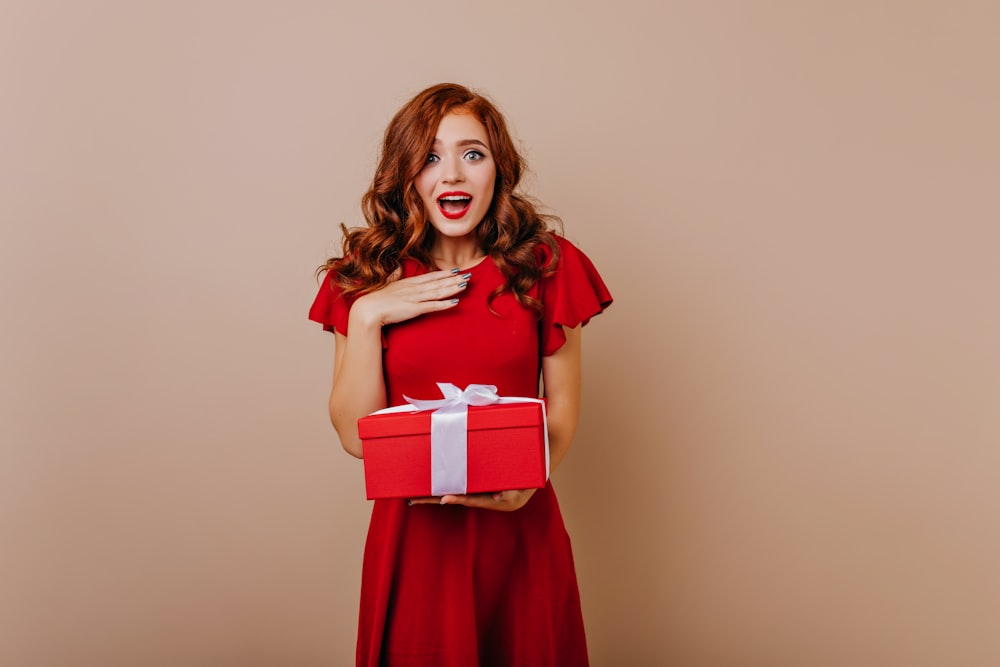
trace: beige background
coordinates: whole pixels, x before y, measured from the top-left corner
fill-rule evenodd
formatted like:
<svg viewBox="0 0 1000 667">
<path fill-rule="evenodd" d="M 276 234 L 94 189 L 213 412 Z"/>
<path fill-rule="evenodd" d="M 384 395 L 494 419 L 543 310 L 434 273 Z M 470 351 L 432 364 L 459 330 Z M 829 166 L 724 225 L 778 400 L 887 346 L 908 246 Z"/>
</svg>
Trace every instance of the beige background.
<svg viewBox="0 0 1000 667">
<path fill-rule="evenodd" d="M 574 545 L 595 666 L 770 667 L 1000 665 L 1000 333 L 997 187 L 1000 170 L 998 5 L 984 2 L 595 2 L 415 3 L 20 1 L 0 9 L 0 276 L 3 322 L 0 352 L 0 664 L 16 667 L 318 667 L 352 662 L 361 553 L 368 515 L 359 463 L 342 453 L 325 415 L 333 340 L 304 318 L 315 289 L 311 271 L 337 246 L 337 222 L 356 224 L 382 130 L 399 104 L 431 82 L 454 80 L 484 89 L 504 108 L 534 170 L 528 187 L 565 220 L 567 235 L 595 259 L 618 301 L 585 331 L 586 408 L 580 436 L 556 480 Z"/>
</svg>

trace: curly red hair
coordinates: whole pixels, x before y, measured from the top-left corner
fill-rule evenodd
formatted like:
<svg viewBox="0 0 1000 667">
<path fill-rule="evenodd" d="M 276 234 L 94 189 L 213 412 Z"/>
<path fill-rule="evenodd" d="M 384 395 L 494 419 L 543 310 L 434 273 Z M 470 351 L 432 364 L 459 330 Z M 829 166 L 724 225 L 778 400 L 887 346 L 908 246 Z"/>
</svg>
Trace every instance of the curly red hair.
<svg viewBox="0 0 1000 667">
<path fill-rule="evenodd" d="M 379 289 L 391 281 L 404 258 L 412 258 L 428 267 L 434 266 L 429 254 L 433 241 L 434 232 L 414 183 L 430 152 L 441 119 L 450 113 L 470 113 L 482 123 L 486 130 L 497 172 L 491 206 L 476 229 L 478 242 L 507 280 L 490 297 L 490 302 L 508 289 L 519 302 L 541 312 L 541 303 L 526 294 L 540 278 L 553 272 L 559 251 L 549 224 L 559 224 L 558 218 L 539 213 L 531 200 L 516 190 L 525 167 L 524 160 L 513 143 L 503 116 L 489 99 L 458 84 L 444 83 L 428 88 L 418 94 L 398 111 L 386 129 L 377 168 L 371 186 L 362 198 L 362 209 L 368 227 L 349 229 L 343 224 L 343 257 L 329 259 L 322 267 L 341 288 L 345 297 L 359 296 Z M 544 243 L 550 250 L 551 261 L 541 267 L 536 247 Z"/>
</svg>

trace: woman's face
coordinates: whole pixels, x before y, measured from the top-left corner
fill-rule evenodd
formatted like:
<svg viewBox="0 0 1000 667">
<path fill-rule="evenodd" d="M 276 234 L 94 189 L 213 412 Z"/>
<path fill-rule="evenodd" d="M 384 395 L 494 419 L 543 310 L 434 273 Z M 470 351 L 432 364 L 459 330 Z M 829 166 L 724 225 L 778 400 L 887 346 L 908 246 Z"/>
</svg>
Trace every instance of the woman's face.
<svg viewBox="0 0 1000 667">
<path fill-rule="evenodd" d="M 468 113 L 456 112 L 446 115 L 441 119 L 431 151 L 423 168 L 417 176 L 414 184 L 423 201 L 429 221 L 438 234 L 454 239 L 470 236 L 482 220 L 491 205 L 496 175 L 496 169 L 486 129 L 476 117 Z"/>
</svg>

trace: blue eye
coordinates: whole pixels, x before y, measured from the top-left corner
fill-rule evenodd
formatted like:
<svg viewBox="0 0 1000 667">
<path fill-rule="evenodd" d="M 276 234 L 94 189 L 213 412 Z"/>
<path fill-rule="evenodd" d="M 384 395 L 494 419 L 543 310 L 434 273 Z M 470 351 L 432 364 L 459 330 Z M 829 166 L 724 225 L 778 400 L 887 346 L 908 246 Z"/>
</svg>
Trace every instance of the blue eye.
<svg viewBox="0 0 1000 667">
<path fill-rule="evenodd" d="M 465 158 L 470 159 L 474 161 L 483 159 L 484 155 L 480 151 L 476 150 L 471 150 L 466 152 L 464 156 Z"/>
</svg>

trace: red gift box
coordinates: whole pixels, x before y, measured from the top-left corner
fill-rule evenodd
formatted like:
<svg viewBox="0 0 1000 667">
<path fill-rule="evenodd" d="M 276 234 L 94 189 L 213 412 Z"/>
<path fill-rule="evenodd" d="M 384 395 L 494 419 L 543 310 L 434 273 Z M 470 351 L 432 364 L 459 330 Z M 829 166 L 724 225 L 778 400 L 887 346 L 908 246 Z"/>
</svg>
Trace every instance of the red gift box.
<svg viewBox="0 0 1000 667">
<path fill-rule="evenodd" d="M 480 493 L 543 487 L 547 479 L 546 449 L 543 404 L 538 402 L 468 406 L 467 427 L 467 493 Z M 358 421 L 359 434 L 363 442 L 363 455 L 367 498 L 412 498 L 432 496 L 431 449 L 431 411 L 372 414 Z"/>
</svg>

